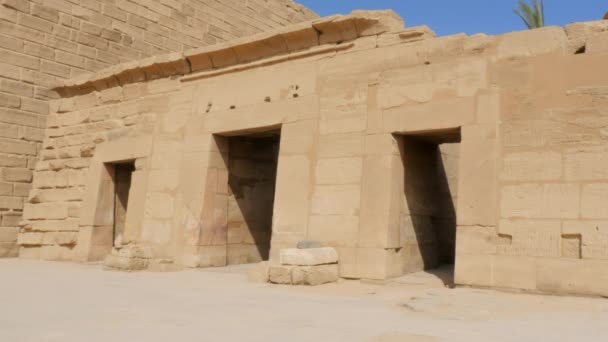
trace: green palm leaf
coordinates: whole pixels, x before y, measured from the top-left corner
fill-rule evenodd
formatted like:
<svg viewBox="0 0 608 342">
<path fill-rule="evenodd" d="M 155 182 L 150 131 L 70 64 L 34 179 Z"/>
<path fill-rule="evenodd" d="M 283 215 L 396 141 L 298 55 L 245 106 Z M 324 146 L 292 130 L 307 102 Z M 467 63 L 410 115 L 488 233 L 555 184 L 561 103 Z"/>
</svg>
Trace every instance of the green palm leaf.
<svg viewBox="0 0 608 342">
<path fill-rule="evenodd" d="M 533 29 L 537 28 L 544 27 L 544 5 L 543 0 L 533 0 L 531 5 L 523 1 L 519 1 L 517 7 L 514 11 L 516 15 L 518 15 L 529 29 Z"/>
</svg>

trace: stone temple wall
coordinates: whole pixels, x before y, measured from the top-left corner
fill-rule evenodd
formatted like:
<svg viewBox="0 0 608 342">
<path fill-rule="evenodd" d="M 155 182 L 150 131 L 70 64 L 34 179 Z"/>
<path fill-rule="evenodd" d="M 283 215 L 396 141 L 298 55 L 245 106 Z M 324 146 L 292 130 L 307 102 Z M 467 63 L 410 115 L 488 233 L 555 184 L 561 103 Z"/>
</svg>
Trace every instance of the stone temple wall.
<svg viewBox="0 0 608 342">
<path fill-rule="evenodd" d="M 222 42 L 314 18 L 316 14 L 288 0 L 209 1 L 204 0 L 0 0 L 0 168 L 0 256 L 14 256 L 18 253 L 15 243 L 24 200 L 31 186 L 32 173 L 43 138 L 49 99 L 56 98 L 56 94 L 48 90 L 62 80 L 98 71 L 116 64 L 174 51 L 180 51 Z"/>
<path fill-rule="evenodd" d="M 608 295 L 607 218 L 603 208 L 607 195 L 605 132 L 608 79 L 608 28 L 606 22 L 578 23 L 564 28 L 552 27 L 494 37 L 457 35 L 438 38 L 426 27 L 404 29 L 401 20 L 390 12 L 358 12 L 348 16 L 329 17 L 219 45 L 119 65 L 90 76 L 71 79 L 58 89 L 63 98 L 51 102 L 46 132 L 19 238 L 21 258 L 82 261 L 110 259 L 115 267 L 160 263 L 191 267 L 224 266 L 228 261 L 231 139 L 280 132 L 272 223 L 270 262 L 276 262 L 279 251 L 307 238 L 337 248 L 342 278 L 387 279 L 424 267 L 422 247 L 450 245 L 455 249 L 455 280 L 457 284 L 511 288 L 553 293 Z M 126 161 L 134 161 L 123 239 L 119 244 L 112 241 L 112 215 L 108 215 L 108 184 L 113 183 L 106 165 Z M 438 212 L 419 193 L 434 190 L 453 205 L 456 215 L 456 246 L 449 235 L 420 240 L 418 232 L 435 219 L 451 219 L 450 212 Z M 408 139 L 426 142 L 409 154 L 401 142 Z M 440 177 L 431 180 L 408 177 L 412 169 L 422 177 Z M 439 145 L 444 172 L 440 172 L 438 150 L 427 145 Z M 416 159 L 436 164 L 428 172 Z M 420 221 L 402 219 L 414 215 L 424 216 Z M 448 229 L 432 228 L 435 236 Z"/>
</svg>

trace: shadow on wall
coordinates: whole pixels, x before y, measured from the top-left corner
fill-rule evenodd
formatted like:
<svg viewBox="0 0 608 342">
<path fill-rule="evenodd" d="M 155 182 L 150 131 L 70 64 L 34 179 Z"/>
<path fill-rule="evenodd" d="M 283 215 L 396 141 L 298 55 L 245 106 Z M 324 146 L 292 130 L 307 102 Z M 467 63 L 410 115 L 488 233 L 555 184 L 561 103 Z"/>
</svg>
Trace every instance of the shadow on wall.
<svg viewBox="0 0 608 342">
<path fill-rule="evenodd" d="M 456 222 L 455 194 L 457 185 L 458 153 L 459 144 L 453 142 L 461 138 L 402 136 L 400 148 L 404 171 L 404 202 L 401 218 L 402 247 L 406 248 L 404 255 L 407 271 L 414 271 L 434 269 L 442 265 L 451 265 L 448 269 L 453 268 L 455 256 Z M 453 272 L 446 272 L 444 267 L 438 275 L 447 286 L 453 283 Z"/>
<path fill-rule="evenodd" d="M 276 179 L 280 136 L 277 132 L 253 136 L 238 136 L 229 138 L 229 146 L 228 181 L 230 192 L 228 203 L 228 264 L 237 264 L 258 262 L 269 258 Z"/>
</svg>

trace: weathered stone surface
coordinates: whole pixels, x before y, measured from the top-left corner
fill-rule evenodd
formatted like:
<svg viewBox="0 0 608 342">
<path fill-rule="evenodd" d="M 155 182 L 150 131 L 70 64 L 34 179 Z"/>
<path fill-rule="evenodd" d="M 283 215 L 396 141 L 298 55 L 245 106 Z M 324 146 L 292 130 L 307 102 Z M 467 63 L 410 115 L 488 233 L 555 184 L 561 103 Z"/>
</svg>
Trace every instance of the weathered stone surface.
<svg viewBox="0 0 608 342">
<path fill-rule="evenodd" d="M 307 266 L 301 267 L 294 267 L 291 272 L 292 282 L 293 285 L 309 285 L 314 286 L 338 281 L 339 266 L 336 264 L 332 265 Z"/>
<path fill-rule="evenodd" d="M 117 255 L 108 255 L 104 261 L 104 267 L 109 270 L 114 270 L 130 272 L 135 271 L 140 271 L 144 270 L 148 267 L 149 263 L 149 259 L 131 258 L 124 257 Z"/>
<path fill-rule="evenodd" d="M 280 263 L 283 265 L 308 266 L 320 265 L 338 263 L 338 253 L 334 248 L 328 247 L 323 247 L 324 248 L 294 249 L 285 249 L 281 250 L 280 259 Z"/>
<path fill-rule="evenodd" d="M 309 285 L 314 286 L 338 281 L 339 266 L 335 263 L 330 265 L 304 266 L 289 266 L 285 265 L 279 266 L 270 266 L 269 271 L 269 280 L 271 283 L 287 285 Z"/>
<path fill-rule="evenodd" d="M 292 282 L 291 276 L 291 272 L 294 266 L 270 266 L 268 271 L 269 275 L 269 282 L 277 284 L 290 285 Z"/>
<path fill-rule="evenodd" d="M 266 260 L 255 265 L 248 273 L 248 280 L 251 282 L 261 283 L 265 283 L 269 282 L 270 265 Z"/>
</svg>

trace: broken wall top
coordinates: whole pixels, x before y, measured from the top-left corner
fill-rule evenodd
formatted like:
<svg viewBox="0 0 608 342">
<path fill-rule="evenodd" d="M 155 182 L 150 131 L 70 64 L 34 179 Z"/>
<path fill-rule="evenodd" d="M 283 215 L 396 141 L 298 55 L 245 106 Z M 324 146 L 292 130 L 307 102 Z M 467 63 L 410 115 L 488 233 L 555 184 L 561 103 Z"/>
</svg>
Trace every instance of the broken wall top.
<svg viewBox="0 0 608 342">
<path fill-rule="evenodd" d="M 119 64 L 90 75 L 84 75 L 64 81 L 55 88 L 64 98 L 132 83 L 194 73 L 193 78 L 202 78 L 239 70 L 240 66 L 245 65 L 249 68 L 303 57 L 314 54 L 345 50 L 353 46 L 352 42 L 360 38 L 372 36 L 389 36 L 396 39 L 398 44 L 435 38 L 435 34 L 426 26 L 405 29 L 403 21 L 397 14 L 390 10 L 384 11 L 355 11 L 348 15 L 336 15 L 297 24 L 283 28 L 233 40 L 225 43 L 185 51 L 160 55 L 140 60 Z M 499 59 L 519 57 L 528 57 L 555 52 L 572 54 L 590 52 L 590 45 L 595 53 L 605 51 L 603 42 L 608 40 L 608 21 L 602 20 L 593 22 L 575 23 L 562 27 L 547 27 L 539 29 L 514 32 L 495 37 L 479 34 L 468 37 L 462 34 L 437 39 L 466 38 L 469 52 L 478 53 L 490 51 Z"/>
<path fill-rule="evenodd" d="M 310 21 L 271 31 L 233 40 L 225 43 L 194 49 L 188 51 L 165 54 L 112 66 L 94 74 L 86 75 L 63 81 L 53 88 L 65 96 L 70 96 L 130 83 L 156 79 L 176 75 L 182 75 L 195 72 L 213 71 L 278 56 L 285 56 L 310 50 L 322 45 L 339 45 L 363 37 L 385 33 L 402 31 L 404 27 L 402 19 L 392 11 L 356 11 L 346 16 L 338 15 Z M 427 29 L 423 34 L 435 35 Z"/>
</svg>

